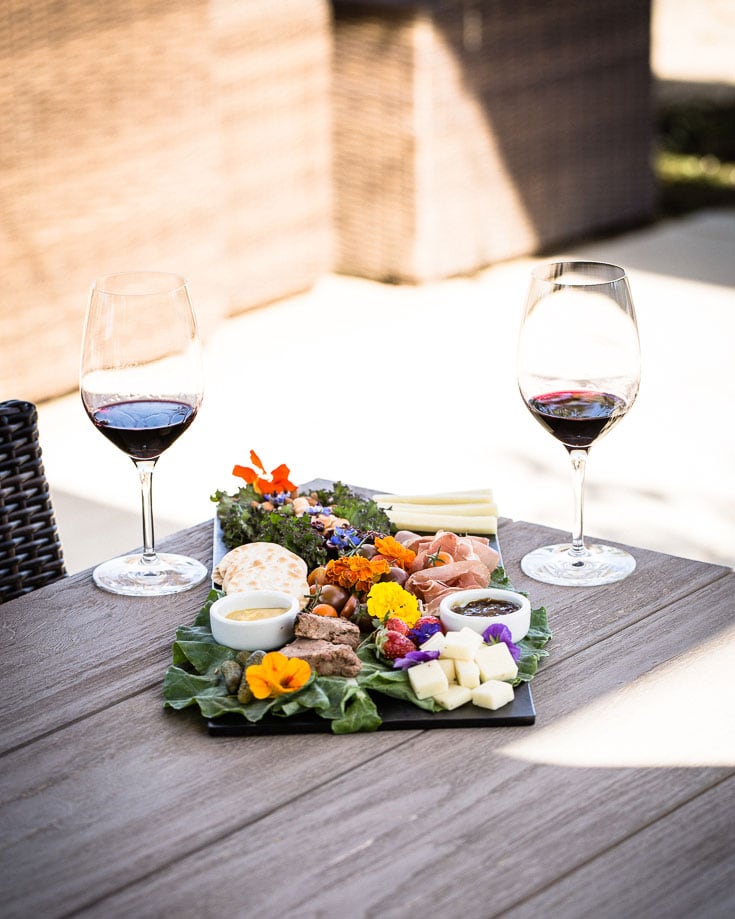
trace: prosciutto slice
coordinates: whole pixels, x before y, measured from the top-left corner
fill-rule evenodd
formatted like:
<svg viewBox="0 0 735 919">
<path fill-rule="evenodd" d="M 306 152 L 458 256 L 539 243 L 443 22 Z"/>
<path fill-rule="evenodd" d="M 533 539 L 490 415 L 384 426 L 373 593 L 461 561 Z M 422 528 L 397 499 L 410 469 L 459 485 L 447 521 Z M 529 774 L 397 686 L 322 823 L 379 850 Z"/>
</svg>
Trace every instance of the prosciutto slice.
<svg viewBox="0 0 735 919">
<path fill-rule="evenodd" d="M 476 536 L 459 536 L 454 533 L 446 531 L 439 531 L 435 535 L 421 536 L 403 531 L 398 536 L 404 537 L 400 541 L 408 548 L 416 552 L 416 557 L 410 568 L 411 573 L 431 566 L 430 557 L 438 552 L 443 551 L 451 555 L 455 562 L 478 559 L 484 563 L 490 571 L 494 570 L 498 563 L 499 559 L 498 553 L 489 545 L 489 541 L 486 537 Z"/>
<path fill-rule="evenodd" d="M 486 537 L 460 536 L 454 533 L 441 531 L 433 536 L 421 536 L 403 531 L 396 536 L 407 547 L 416 552 L 416 558 L 411 566 L 405 587 L 422 601 L 427 614 L 437 614 L 442 597 L 457 590 L 488 586 L 491 573 L 499 562 L 498 553 L 490 546 Z M 442 550 L 453 556 L 454 562 L 441 565 L 432 565 L 429 557 Z"/>
</svg>

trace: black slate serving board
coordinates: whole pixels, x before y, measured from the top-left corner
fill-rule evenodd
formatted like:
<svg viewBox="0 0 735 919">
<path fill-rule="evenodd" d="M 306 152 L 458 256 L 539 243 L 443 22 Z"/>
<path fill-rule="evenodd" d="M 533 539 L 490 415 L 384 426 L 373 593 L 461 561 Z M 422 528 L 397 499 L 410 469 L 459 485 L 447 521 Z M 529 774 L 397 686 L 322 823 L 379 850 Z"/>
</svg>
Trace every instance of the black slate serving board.
<svg viewBox="0 0 735 919">
<path fill-rule="evenodd" d="M 515 699 L 495 712 L 468 704 L 451 711 L 436 712 L 426 711 L 407 702 L 376 694 L 372 695 L 383 721 L 378 730 L 411 730 L 433 728 L 479 728 L 521 726 L 534 724 L 536 715 L 529 683 L 521 683 L 515 690 Z M 241 715 L 227 715 L 207 720 L 208 732 L 214 736 L 254 736 L 280 734 L 331 733 L 331 722 L 310 712 L 285 718 L 271 715 L 256 723 L 249 722 Z"/>
</svg>

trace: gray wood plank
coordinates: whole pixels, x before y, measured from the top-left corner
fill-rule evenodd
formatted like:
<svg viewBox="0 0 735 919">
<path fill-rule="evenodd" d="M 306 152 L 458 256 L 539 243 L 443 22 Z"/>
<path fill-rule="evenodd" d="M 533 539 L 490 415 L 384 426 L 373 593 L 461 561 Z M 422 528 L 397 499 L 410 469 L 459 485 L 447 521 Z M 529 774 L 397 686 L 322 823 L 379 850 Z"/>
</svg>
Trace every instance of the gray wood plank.
<svg viewBox="0 0 735 919">
<path fill-rule="evenodd" d="M 92 583 L 91 572 L 82 572 L 0 606 L 3 634 L 3 666 L 0 670 L 0 753 L 64 724 L 103 708 L 145 687 L 160 683 L 170 658 L 170 650 L 177 625 L 192 622 L 210 590 L 208 582 L 182 594 L 154 599 L 119 597 L 100 590 Z M 208 522 L 161 541 L 160 549 L 177 548 L 209 565 L 211 560 L 212 524 Z"/>
<path fill-rule="evenodd" d="M 328 735 L 214 739 L 207 734 L 204 721 L 192 711 L 176 712 L 163 709 L 159 690 L 151 689 L 7 754 L 0 763 L 3 790 L 0 805 L 2 861 L 0 900 L 4 919 L 33 915 L 64 916 L 125 884 L 131 883 L 209 845 L 214 853 L 228 849 L 230 836 L 244 825 L 268 821 L 270 813 L 292 801 L 297 809 L 313 790 L 411 740 L 414 731 L 339 737 Z M 153 912 L 149 905 L 129 915 L 169 914 L 163 902 Z"/>
<path fill-rule="evenodd" d="M 346 902 L 361 903 L 362 915 L 457 911 L 459 890 L 463 915 L 487 916 L 507 908 L 652 824 L 733 773 L 732 768 L 704 765 L 698 768 L 595 768 L 530 761 L 509 752 L 517 740 L 538 728 L 424 732 L 409 737 L 377 734 L 343 738 L 236 738 L 215 742 L 176 713 L 153 715 L 147 693 L 7 755 L 3 765 L 12 777 L 9 874 L 29 880 L 52 865 L 54 888 L 17 890 L 14 907 L 19 913 L 44 907 L 54 916 L 68 910 L 111 916 L 187 913 L 206 917 L 243 903 L 251 913 L 339 915 Z M 735 576 L 705 587 L 696 604 L 685 598 L 540 674 L 534 686 L 543 723 L 551 724 L 648 673 L 654 661 L 661 664 L 720 634 L 732 622 L 729 603 Z M 216 792 L 215 775 L 227 782 L 222 797 Z M 502 884 L 490 883 L 502 872 Z"/>
<path fill-rule="evenodd" d="M 607 840 L 624 838 L 638 831 L 641 820 L 654 820 L 666 809 L 682 804 L 718 779 L 714 770 L 585 770 L 523 764 L 494 756 L 480 744 L 473 750 L 445 738 L 444 749 L 418 741 L 372 765 L 392 775 L 392 780 L 376 778 L 373 769 L 359 767 L 351 775 L 315 791 L 311 799 L 283 809 L 229 837 L 226 846 L 210 846 L 96 903 L 78 915 L 121 917 L 146 914 L 146 910 L 190 911 L 201 917 L 218 916 L 244 903 L 251 915 L 344 916 L 345 904 L 351 904 L 349 916 L 459 915 L 481 919 L 503 914 L 506 907 L 608 845 Z M 402 792 L 399 777 L 407 777 L 420 789 Z M 686 865 L 679 866 L 683 884 L 691 879 Z"/>
<path fill-rule="evenodd" d="M 567 919 L 582 919 L 593 915 L 599 919 L 618 919 L 622 916 L 634 916 L 638 919 L 687 919 L 694 917 L 730 919 L 735 912 L 735 780 L 731 778 L 714 786 L 603 854 L 566 875 L 517 907 L 503 913 L 504 919 L 534 919 L 540 915 L 563 916 Z"/>
<path fill-rule="evenodd" d="M 722 578 L 732 577 L 732 569 L 668 555 L 644 549 L 627 547 L 637 559 L 637 569 L 625 580 L 612 585 L 588 588 L 562 587 L 540 583 L 524 575 L 520 569 L 520 560 L 526 552 L 540 545 L 564 541 L 569 534 L 531 524 L 518 522 L 501 526 L 499 535 L 508 574 L 514 586 L 528 593 L 533 606 L 544 605 L 547 609 L 554 638 L 554 662 L 558 661 L 644 619 L 665 605 L 671 604 Z"/>
</svg>

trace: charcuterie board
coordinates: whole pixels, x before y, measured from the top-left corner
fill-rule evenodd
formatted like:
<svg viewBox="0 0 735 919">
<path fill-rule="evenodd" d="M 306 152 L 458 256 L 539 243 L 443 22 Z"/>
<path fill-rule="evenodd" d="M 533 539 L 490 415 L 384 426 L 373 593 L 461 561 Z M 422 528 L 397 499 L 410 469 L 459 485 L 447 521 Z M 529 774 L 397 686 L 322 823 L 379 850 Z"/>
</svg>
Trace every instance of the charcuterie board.
<svg viewBox="0 0 735 919">
<path fill-rule="evenodd" d="M 488 627 L 483 644 L 471 630 L 452 631 L 440 623 L 436 613 L 424 613 L 420 598 L 390 579 L 377 583 L 383 573 L 406 576 L 406 569 L 389 568 L 384 556 L 362 555 L 364 540 L 395 559 L 420 560 L 411 577 L 432 573 L 424 580 L 447 591 L 457 582 L 450 579 L 468 572 L 501 594 L 512 590 L 504 571 L 497 533 L 476 536 L 433 529 L 422 542 L 415 532 L 393 527 L 397 538 L 381 536 L 390 524 L 375 502 L 373 490 L 316 479 L 283 496 L 294 504 L 272 501 L 267 493 L 262 503 L 254 501 L 252 488 L 235 496 L 219 493 L 213 531 L 213 590 L 193 623 L 177 629 L 172 662 L 164 680 L 165 705 L 178 709 L 198 705 L 211 736 L 245 736 L 439 728 L 503 727 L 534 724 L 536 713 L 529 684 L 551 636 L 543 607 L 531 611 L 529 634 L 515 645 L 505 624 Z M 308 572 L 365 577 L 364 585 L 355 588 L 361 598 L 354 620 L 340 619 L 339 588 L 329 587 L 333 608 L 318 598 L 299 615 L 294 630 L 298 640 L 272 653 L 233 650 L 258 646 L 240 642 L 243 630 L 222 630 L 224 598 L 245 596 L 232 591 L 233 558 L 240 562 L 239 575 L 262 582 L 277 575 L 276 555 L 285 553 L 304 567 L 295 584 Z M 332 531 L 342 540 L 350 536 L 350 523 L 363 520 L 359 546 L 340 550 L 335 563 L 316 561 Z M 294 658 L 322 655 L 310 668 L 289 666 L 289 650 Z M 499 655 L 484 653 L 497 641 L 509 664 L 489 664 Z M 425 548 L 415 553 L 398 542 L 398 537 Z M 437 650 L 428 635 L 447 643 L 446 652 Z M 331 507 L 336 496 L 337 517 L 348 518 L 336 524 Z M 433 570 L 449 572 L 445 580 L 433 576 Z M 308 507 L 314 508 L 315 521 L 307 518 Z M 296 689 L 289 688 L 289 679 L 299 679 Z M 469 562 L 462 562 L 461 552 L 469 553 Z M 323 616 L 337 616 L 334 626 Z"/>
</svg>

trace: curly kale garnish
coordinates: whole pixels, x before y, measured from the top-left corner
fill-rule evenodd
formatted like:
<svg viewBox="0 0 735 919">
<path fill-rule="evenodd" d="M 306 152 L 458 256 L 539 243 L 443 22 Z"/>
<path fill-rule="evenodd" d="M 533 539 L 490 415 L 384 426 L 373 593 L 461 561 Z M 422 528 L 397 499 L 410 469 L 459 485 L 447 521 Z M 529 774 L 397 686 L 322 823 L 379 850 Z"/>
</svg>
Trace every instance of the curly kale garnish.
<svg viewBox="0 0 735 919">
<path fill-rule="evenodd" d="M 337 481 L 331 489 L 322 489 L 315 491 L 321 504 L 332 508 L 334 514 L 348 519 L 353 527 L 359 531 L 374 531 L 386 534 L 391 532 L 391 523 L 384 511 L 371 499 L 358 495 L 349 486 Z"/>
<path fill-rule="evenodd" d="M 329 558 L 350 550 L 366 532 L 391 533 L 390 522 L 374 501 L 359 495 L 338 481 L 332 489 L 322 489 L 315 493 L 322 506 L 331 508 L 334 515 L 349 520 L 355 533 L 353 538 L 340 541 L 331 536 L 328 541 L 321 529 L 312 525 L 310 513 L 297 518 L 290 503 L 263 506 L 263 497 L 257 494 L 251 485 L 243 486 L 233 495 L 219 490 L 212 495 L 212 501 L 217 503 L 217 515 L 220 522 L 224 542 L 228 549 L 247 543 L 263 541 L 278 543 L 302 557 L 310 570 L 324 564 Z"/>
<path fill-rule="evenodd" d="M 249 495 L 249 487 L 240 489 L 236 496 L 217 491 L 211 498 L 218 503 L 217 513 L 222 528 L 223 540 L 228 549 L 250 542 L 269 542 L 278 543 L 303 558 L 310 570 L 325 563 L 328 558 L 323 536 L 312 528 L 308 516 L 297 517 L 287 510 L 271 510 L 264 508 L 257 503 L 257 496 Z"/>
</svg>

